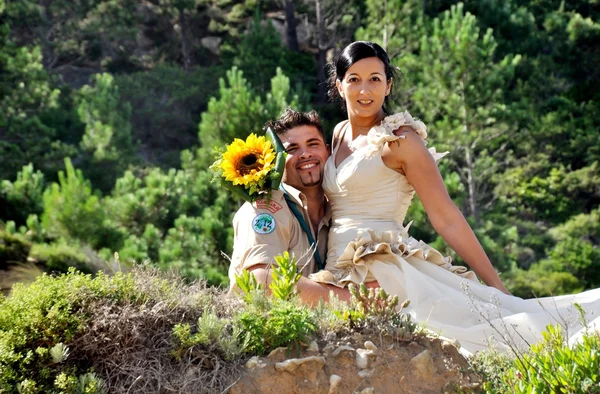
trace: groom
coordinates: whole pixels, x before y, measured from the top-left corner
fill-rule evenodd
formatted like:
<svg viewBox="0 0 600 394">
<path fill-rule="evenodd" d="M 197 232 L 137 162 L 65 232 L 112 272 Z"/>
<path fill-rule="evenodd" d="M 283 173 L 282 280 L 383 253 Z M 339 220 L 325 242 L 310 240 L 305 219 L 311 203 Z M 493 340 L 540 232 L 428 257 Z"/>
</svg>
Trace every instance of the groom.
<svg viewBox="0 0 600 394">
<path fill-rule="evenodd" d="M 333 291 L 341 300 L 349 301 L 350 295 L 348 290 L 312 281 L 306 277 L 324 267 L 330 215 L 329 208 L 322 186 L 325 164 L 330 154 L 317 113 L 313 111 L 306 113 L 295 111 L 288 107 L 283 115 L 277 121 L 266 123 L 265 128 L 270 127 L 279 137 L 287 153 L 284 175 L 282 179 L 282 190 L 273 190 L 270 201 L 263 199 L 252 203 L 246 202 L 237 212 L 233 220 L 234 234 L 234 247 L 229 271 L 230 287 L 235 288 L 235 275 L 245 269 L 253 273 L 259 283 L 263 283 L 267 289 L 271 278 L 270 265 L 274 263 L 275 257 L 287 251 L 296 257 L 298 268 L 303 274 L 296 286 L 300 297 L 306 304 L 315 305 L 321 300 L 329 301 L 329 292 Z"/>
</svg>

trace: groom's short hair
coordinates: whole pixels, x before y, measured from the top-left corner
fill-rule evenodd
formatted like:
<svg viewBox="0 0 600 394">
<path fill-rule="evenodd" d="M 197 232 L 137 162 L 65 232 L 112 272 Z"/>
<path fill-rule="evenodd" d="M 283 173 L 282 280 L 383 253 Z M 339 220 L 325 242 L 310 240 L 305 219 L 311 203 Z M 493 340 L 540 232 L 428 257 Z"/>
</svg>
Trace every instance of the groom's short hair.
<svg viewBox="0 0 600 394">
<path fill-rule="evenodd" d="M 324 141 L 326 141 L 323 130 L 322 125 L 317 112 L 313 110 L 309 112 L 301 112 L 293 110 L 292 108 L 288 106 L 285 111 L 280 117 L 280 118 L 274 121 L 270 121 L 266 123 L 264 129 L 270 128 L 278 135 L 280 135 L 291 129 L 301 126 L 312 126 L 318 129 Z"/>
</svg>

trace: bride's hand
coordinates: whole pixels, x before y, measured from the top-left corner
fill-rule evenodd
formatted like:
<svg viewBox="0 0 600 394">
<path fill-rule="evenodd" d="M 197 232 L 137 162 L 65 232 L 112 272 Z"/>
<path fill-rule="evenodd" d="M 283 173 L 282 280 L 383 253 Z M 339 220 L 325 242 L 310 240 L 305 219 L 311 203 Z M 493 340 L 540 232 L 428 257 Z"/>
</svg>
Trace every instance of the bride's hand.
<svg viewBox="0 0 600 394">
<path fill-rule="evenodd" d="M 399 136 L 406 132 L 411 131 L 415 131 L 412 127 L 404 125 L 405 126 L 402 126 L 393 132 L 394 135 Z"/>
</svg>

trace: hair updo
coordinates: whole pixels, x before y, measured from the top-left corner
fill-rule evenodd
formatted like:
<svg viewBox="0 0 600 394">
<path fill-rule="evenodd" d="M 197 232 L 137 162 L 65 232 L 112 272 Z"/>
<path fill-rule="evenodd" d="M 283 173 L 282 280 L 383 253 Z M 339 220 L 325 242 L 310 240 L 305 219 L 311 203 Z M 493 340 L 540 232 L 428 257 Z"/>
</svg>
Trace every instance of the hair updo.
<svg viewBox="0 0 600 394">
<path fill-rule="evenodd" d="M 367 41 L 355 41 L 347 46 L 340 54 L 335 62 L 329 65 L 330 69 L 328 83 L 328 97 L 333 101 L 342 100 L 344 108 L 346 103 L 342 99 L 339 93 L 336 85 L 336 81 L 341 81 L 349 68 L 357 62 L 365 58 L 376 57 L 383 62 L 386 76 L 386 82 L 393 78 L 395 82 L 399 82 L 401 76 L 399 70 L 391 64 L 389 57 L 385 50 L 379 45 L 375 43 Z M 384 101 L 383 108 L 386 113 L 389 113 L 389 105 L 393 100 L 391 91 Z"/>
</svg>

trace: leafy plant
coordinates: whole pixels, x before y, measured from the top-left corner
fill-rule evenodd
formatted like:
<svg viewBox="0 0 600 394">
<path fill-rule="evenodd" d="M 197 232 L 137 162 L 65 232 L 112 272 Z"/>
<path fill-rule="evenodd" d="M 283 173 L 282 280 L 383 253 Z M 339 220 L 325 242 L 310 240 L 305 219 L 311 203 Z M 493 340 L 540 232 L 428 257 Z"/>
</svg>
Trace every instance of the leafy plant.
<svg viewBox="0 0 600 394">
<path fill-rule="evenodd" d="M 27 287 L 21 284 L 14 285 L 10 298 L 0 298 L 0 391 L 10 393 L 20 392 L 25 393 L 52 392 L 58 389 L 68 392 L 102 393 L 103 388 L 102 381 L 84 369 L 78 369 L 64 362 L 69 360 L 69 350 L 66 345 L 80 333 L 86 319 L 85 315 L 82 311 L 83 305 L 97 297 L 112 297 L 115 301 L 126 298 L 135 299 L 136 295 L 132 288 L 131 276 L 118 274 L 111 278 L 101 274 L 94 278 L 71 270 L 68 274 L 55 278 L 45 275 L 40 276 L 34 283 Z"/>
<path fill-rule="evenodd" d="M 513 388 L 515 393 L 549 392 L 556 393 L 600 393 L 600 340 L 600 335 L 595 332 L 588 332 L 581 341 L 571 347 L 566 341 L 560 326 L 548 325 L 544 333 L 542 342 L 532 345 L 529 353 L 514 360 L 513 366 L 505 376 L 505 382 Z"/>
<path fill-rule="evenodd" d="M 190 324 L 177 324 L 173 329 L 173 334 L 177 343 L 177 347 L 172 353 L 177 359 L 181 359 L 186 352 L 193 351 L 195 347 L 213 348 L 225 355 L 226 360 L 238 356 L 241 352 L 241 347 L 237 340 L 237 336 L 230 333 L 223 335 L 226 327 L 230 325 L 230 320 L 225 318 L 220 318 L 213 309 L 204 311 L 202 316 L 198 319 L 195 333 L 192 333 L 192 328 Z"/>
<path fill-rule="evenodd" d="M 273 296 L 277 299 L 285 301 L 289 300 L 296 294 L 296 290 L 295 286 L 301 277 L 301 275 L 298 271 L 295 257 L 290 255 L 288 251 L 285 251 L 282 255 L 276 256 L 275 260 L 277 264 L 272 267 L 272 280 L 269 286 L 272 292 Z"/>
<path fill-rule="evenodd" d="M 398 309 L 399 300 L 397 296 L 388 295 L 383 288 L 367 288 L 365 284 L 358 286 L 351 284 L 349 288 L 351 296 L 350 309 L 336 313 L 340 318 L 348 322 L 350 328 L 364 329 L 371 327 L 390 331 L 403 337 L 412 334 L 416 326 L 411 320 L 409 314 L 402 314 L 402 310 L 409 306 L 410 300 L 405 300 Z"/>
<path fill-rule="evenodd" d="M 247 270 L 243 270 L 241 274 L 236 274 L 235 279 L 237 287 L 242 293 L 243 299 L 246 303 L 251 303 L 253 294 L 258 291 L 262 291 L 263 289 L 261 284 L 257 282 L 255 275 Z"/>
<path fill-rule="evenodd" d="M 244 335 L 243 341 L 246 352 L 253 354 L 261 355 L 278 347 L 291 345 L 297 347 L 317 331 L 317 326 L 315 322 L 311 311 L 305 307 L 296 304 L 292 302 L 278 300 L 272 306 L 270 310 L 262 312 L 250 309 L 241 313 L 237 317 L 236 322 L 240 327 Z"/>
</svg>

